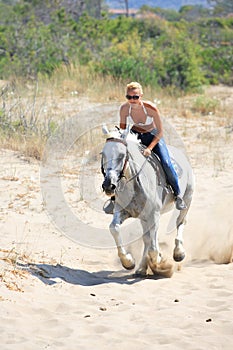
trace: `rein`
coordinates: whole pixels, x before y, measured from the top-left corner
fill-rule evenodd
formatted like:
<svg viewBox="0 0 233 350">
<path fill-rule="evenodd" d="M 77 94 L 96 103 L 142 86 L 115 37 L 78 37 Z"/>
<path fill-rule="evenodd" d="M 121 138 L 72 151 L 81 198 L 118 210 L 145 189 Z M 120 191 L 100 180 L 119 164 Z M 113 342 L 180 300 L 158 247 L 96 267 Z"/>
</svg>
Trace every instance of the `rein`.
<svg viewBox="0 0 233 350">
<path fill-rule="evenodd" d="M 107 139 L 106 138 L 106 142 L 113 142 L 111 141 L 116 142 L 118 142 L 124 144 L 127 148 L 127 144 L 125 140 L 120 139 L 112 137 L 111 137 Z"/>
<path fill-rule="evenodd" d="M 139 173 L 140 174 L 144 167 L 147 161 L 147 158 L 146 158 L 143 163 L 141 167 L 138 172 L 131 177 L 132 178 L 127 179 L 126 183 L 128 183 L 134 179 L 138 177 Z"/>
<path fill-rule="evenodd" d="M 128 183 L 134 179 L 138 177 L 138 176 L 141 172 L 145 166 L 148 160 L 146 157 L 141 167 L 137 173 L 135 174 L 130 178 L 126 180 L 126 183 Z M 124 172 L 126 168 L 129 158 L 129 154 L 131 157 L 131 159 L 133 159 L 128 150 L 128 148 L 127 150 L 126 159 L 122 170 L 120 174 L 120 176 L 119 181 L 122 177 L 126 177 L 124 176 Z M 127 144 L 125 140 L 120 139 L 112 137 L 107 139 L 106 142 L 111 142 L 111 141 L 115 142 L 119 142 L 125 145 L 126 147 L 127 148 Z M 104 172 L 102 169 L 102 173 L 104 174 Z"/>
</svg>

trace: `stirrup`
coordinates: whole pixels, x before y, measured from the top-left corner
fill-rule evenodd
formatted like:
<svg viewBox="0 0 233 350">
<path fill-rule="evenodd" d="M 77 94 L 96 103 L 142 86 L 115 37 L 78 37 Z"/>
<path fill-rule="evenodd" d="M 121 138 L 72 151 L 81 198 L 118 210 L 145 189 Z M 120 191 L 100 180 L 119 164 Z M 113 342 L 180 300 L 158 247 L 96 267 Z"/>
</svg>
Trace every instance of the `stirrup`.
<svg viewBox="0 0 233 350">
<path fill-rule="evenodd" d="M 114 210 L 114 200 L 110 199 L 106 201 L 103 207 L 103 211 L 107 214 L 113 214 Z"/>
</svg>

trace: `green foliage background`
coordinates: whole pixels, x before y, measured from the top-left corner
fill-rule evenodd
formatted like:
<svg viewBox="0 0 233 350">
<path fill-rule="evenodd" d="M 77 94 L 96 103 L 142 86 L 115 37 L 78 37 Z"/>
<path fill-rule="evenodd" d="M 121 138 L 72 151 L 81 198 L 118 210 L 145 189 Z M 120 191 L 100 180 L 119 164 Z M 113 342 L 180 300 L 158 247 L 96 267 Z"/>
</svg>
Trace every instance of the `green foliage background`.
<svg viewBox="0 0 233 350">
<path fill-rule="evenodd" d="M 146 85 L 166 87 L 171 86 L 185 91 L 196 90 L 204 83 L 233 85 L 233 17 L 213 17 L 207 10 L 199 11 L 198 17 L 191 15 L 194 8 L 189 6 L 181 9 L 179 13 L 157 9 L 152 16 L 146 16 L 147 8 L 144 9 L 144 15 L 140 18 L 119 17 L 114 19 L 110 18 L 107 11 L 95 12 L 90 0 L 87 7 L 77 9 L 75 15 L 64 5 L 65 1 L 56 1 L 35 1 L 1 1 L 0 6 L 0 79 L 8 79 L 15 76 L 22 76 L 35 79 L 40 74 L 51 75 L 56 67 L 61 65 L 80 64 L 88 67 L 91 71 L 112 76 L 117 79 L 137 80 Z"/>
</svg>

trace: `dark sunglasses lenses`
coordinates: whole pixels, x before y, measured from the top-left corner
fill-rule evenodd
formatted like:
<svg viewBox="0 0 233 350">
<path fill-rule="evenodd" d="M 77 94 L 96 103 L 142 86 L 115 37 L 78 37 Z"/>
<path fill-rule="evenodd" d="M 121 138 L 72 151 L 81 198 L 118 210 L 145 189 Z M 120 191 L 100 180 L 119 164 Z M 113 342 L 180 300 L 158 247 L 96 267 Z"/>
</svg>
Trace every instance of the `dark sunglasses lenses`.
<svg viewBox="0 0 233 350">
<path fill-rule="evenodd" d="M 129 100 L 133 99 L 134 100 L 138 100 L 140 96 L 136 95 L 130 96 L 131 95 L 126 95 L 126 98 Z"/>
</svg>

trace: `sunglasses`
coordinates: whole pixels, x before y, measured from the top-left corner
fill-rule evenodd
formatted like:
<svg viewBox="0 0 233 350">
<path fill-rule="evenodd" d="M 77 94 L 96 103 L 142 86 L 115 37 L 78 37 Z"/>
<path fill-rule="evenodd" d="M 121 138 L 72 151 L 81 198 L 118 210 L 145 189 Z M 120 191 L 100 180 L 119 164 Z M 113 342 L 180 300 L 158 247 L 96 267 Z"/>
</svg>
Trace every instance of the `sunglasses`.
<svg viewBox="0 0 233 350">
<path fill-rule="evenodd" d="M 129 100 L 134 99 L 132 100 L 137 100 L 141 97 L 139 95 L 135 95 L 131 96 L 130 95 L 126 95 L 126 98 Z"/>
</svg>

